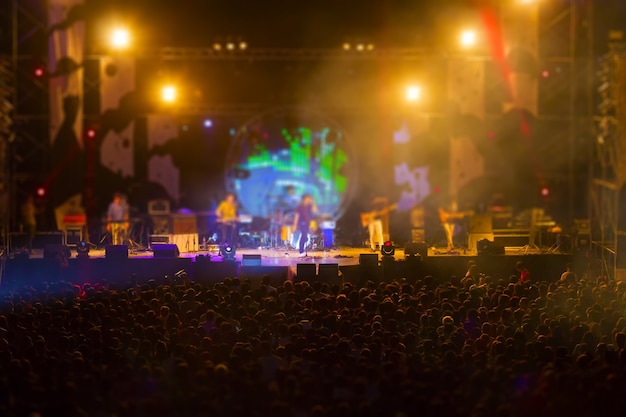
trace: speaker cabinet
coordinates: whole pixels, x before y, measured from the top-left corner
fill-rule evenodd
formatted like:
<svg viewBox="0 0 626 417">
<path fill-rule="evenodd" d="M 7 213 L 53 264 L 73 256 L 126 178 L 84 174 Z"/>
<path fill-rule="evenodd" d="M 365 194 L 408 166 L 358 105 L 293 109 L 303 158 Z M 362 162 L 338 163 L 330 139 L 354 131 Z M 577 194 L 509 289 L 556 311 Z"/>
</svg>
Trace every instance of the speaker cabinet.
<svg viewBox="0 0 626 417">
<path fill-rule="evenodd" d="M 128 245 L 107 245 L 105 248 L 105 259 L 118 260 L 127 259 L 129 254 Z"/>
<path fill-rule="evenodd" d="M 299 281 L 311 281 L 315 280 L 317 272 L 316 264 L 312 263 L 298 263 L 296 269 L 296 274 Z"/>
<path fill-rule="evenodd" d="M 45 260 L 53 260 L 66 259 L 70 258 L 71 254 L 70 249 L 66 245 L 60 244 L 46 244 L 44 247 L 44 256 L 43 254 Z"/>
<path fill-rule="evenodd" d="M 414 256 L 418 254 L 423 258 L 428 257 L 428 245 L 425 243 L 417 243 L 411 242 L 413 243 L 406 243 L 404 248 L 405 256 Z"/>
<path fill-rule="evenodd" d="M 177 258 L 180 253 L 178 248 L 176 244 L 153 244 L 153 254 L 155 258 Z"/>
<path fill-rule="evenodd" d="M 339 274 L 338 263 L 330 263 L 328 264 L 319 264 L 318 271 L 318 275 L 320 279 L 333 280 L 337 278 Z"/>
<path fill-rule="evenodd" d="M 359 257 L 359 265 L 361 266 L 375 268 L 378 266 L 378 254 L 376 253 L 370 253 L 368 254 L 360 254 Z"/>
<path fill-rule="evenodd" d="M 259 254 L 244 254 L 242 257 L 242 266 L 261 266 L 261 255 Z"/>
<path fill-rule="evenodd" d="M 323 283 L 331 285 L 341 285 L 342 281 L 342 278 L 339 274 L 338 263 L 332 263 L 330 264 L 319 264 L 318 269 L 318 280 Z"/>
<path fill-rule="evenodd" d="M 193 215 L 172 215 L 172 228 L 173 234 L 197 234 L 197 223 L 195 214 Z"/>
<path fill-rule="evenodd" d="M 478 255 L 505 255 L 505 246 L 490 241 L 486 239 L 484 239 L 477 242 L 477 249 Z"/>
</svg>

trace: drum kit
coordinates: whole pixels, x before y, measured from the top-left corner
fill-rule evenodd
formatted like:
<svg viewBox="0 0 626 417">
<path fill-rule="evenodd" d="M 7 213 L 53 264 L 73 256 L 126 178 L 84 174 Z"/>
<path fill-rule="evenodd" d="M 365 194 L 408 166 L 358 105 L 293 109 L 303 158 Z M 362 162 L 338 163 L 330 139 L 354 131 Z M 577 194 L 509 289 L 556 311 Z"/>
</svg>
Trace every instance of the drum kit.
<svg viewBox="0 0 626 417">
<path fill-rule="evenodd" d="M 295 212 L 291 210 L 287 211 L 276 210 L 270 220 L 269 232 L 267 234 L 268 239 L 266 241 L 268 248 L 273 249 L 290 250 L 298 248 L 300 239 L 304 238 L 308 240 L 305 245 L 306 250 L 315 250 L 323 246 L 323 242 L 318 225 L 317 220 L 312 220 L 309 226 L 309 231 L 306 236 L 302 236 L 294 227 L 294 218 Z"/>
<path fill-rule="evenodd" d="M 270 216 L 261 218 L 250 215 L 239 214 L 237 221 L 238 228 L 237 233 L 238 246 L 244 248 L 260 248 L 284 251 L 297 249 L 301 238 L 306 239 L 305 248 L 310 251 L 325 247 L 324 241 L 332 245 L 332 238 L 324 229 L 331 222 L 334 230 L 334 222 L 330 221 L 330 216 L 324 214 L 316 216 L 311 222 L 306 236 L 301 236 L 294 226 L 295 210 L 299 200 L 293 193 L 288 191 L 283 194 L 268 198 L 267 202 L 271 208 L 268 212 Z"/>
</svg>

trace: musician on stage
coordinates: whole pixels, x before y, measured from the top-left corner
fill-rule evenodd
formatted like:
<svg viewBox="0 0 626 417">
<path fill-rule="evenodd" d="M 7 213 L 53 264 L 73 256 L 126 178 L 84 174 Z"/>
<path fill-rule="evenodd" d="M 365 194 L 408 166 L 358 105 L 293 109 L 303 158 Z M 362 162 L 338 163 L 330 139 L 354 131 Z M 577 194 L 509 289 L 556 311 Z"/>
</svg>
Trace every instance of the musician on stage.
<svg viewBox="0 0 626 417">
<path fill-rule="evenodd" d="M 364 217 L 369 234 L 369 240 L 371 249 L 373 252 L 377 250 L 377 246 L 382 247 L 384 241 L 383 234 L 383 223 L 382 216 L 388 213 L 386 209 L 387 203 L 387 198 L 376 197 L 370 201 L 371 211 Z"/>
<path fill-rule="evenodd" d="M 121 193 L 115 193 L 112 200 L 107 209 L 107 231 L 110 231 L 112 236 L 112 244 L 117 245 L 124 244 L 129 226 L 129 212 L 127 204 Z"/>
<path fill-rule="evenodd" d="M 439 208 L 439 217 L 446 236 L 447 246 L 447 251 L 452 251 L 455 249 L 454 244 L 454 237 L 457 232 L 457 228 L 461 229 L 461 224 L 465 218 L 474 214 L 473 210 L 459 211 L 457 200 L 453 197 L 450 202 L 449 209 Z"/>
<path fill-rule="evenodd" d="M 293 228 L 300 234 L 299 245 L 299 257 L 304 257 L 306 256 L 304 248 L 308 238 L 309 228 L 314 216 L 318 211 L 312 196 L 309 194 L 303 194 L 300 204 L 296 207 Z"/>
<path fill-rule="evenodd" d="M 37 223 L 36 221 L 37 209 L 32 195 L 29 195 L 21 207 L 21 213 L 22 223 L 27 234 L 28 238 L 28 249 L 32 251 L 32 245 L 36 232 Z"/>
<path fill-rule="evenodd" d="M 237 216 L 237 207 L 234 193 L 228 193 L 223 201 L 218 206 L 216 210 L 217 221 L 221 227 L 221 234 L 220 238 L 222 244 L 229 244 L 234 246 L 236 243 L 236 234 L 238 217 Z"/>
</svg>

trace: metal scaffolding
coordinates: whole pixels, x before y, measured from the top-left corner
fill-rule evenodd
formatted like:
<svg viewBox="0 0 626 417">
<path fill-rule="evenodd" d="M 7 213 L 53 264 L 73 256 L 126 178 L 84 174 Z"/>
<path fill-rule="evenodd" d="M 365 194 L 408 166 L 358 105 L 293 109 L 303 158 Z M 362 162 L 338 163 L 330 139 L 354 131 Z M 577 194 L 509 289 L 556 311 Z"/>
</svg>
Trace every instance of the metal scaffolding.
<svg viewBox="0 0 626 417">
<path fill-rule="evenodd" d="M 626 215 L 621 213 L 626 202 L 623 189 L 626 179 L 626 47 L 621 33 L 614 33 L 610 40 L 608 53 L 602 60 L 598 72 L 597 92 L 599 97 L 595 119 L 596 129 L 593 151 L 593 175 L 591 183 L 591 198 L 592 242 L 602 261 L 603 273 L 612 278 L 621 280 L 626 279 L 626 266 L 624 254 L 620 255 L 619 251 L 626 252 Z"/>
<path fill-rule="evenodd" d="M 2 223 L 0 225 L 0 234 L 2 241 L 0 250 L 8 247 L 10 224 L 9 220 L 11 184 L 10 175 L 10 147 L 15 137 L 13 129 L 13 114 L 14 80 L 12 67 L 10 58 L 5 56 L 0 56 L 0 218 Z"/>
</svg>

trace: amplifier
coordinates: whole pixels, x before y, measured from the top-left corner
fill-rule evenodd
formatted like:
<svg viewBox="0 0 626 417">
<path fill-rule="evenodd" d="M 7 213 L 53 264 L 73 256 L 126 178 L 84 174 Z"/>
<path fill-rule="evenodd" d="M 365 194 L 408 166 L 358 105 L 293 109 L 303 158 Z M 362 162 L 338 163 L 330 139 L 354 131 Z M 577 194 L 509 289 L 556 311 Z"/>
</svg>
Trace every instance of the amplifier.
<svg viewBox="0 0 626 417">
<path fill-rule="evenodd" d="M 172 220 L 172 233 L 176 235 L 181 234 L 193 234 L 197 233 L 197 225 L 196 218 L 195 214 L 191 215 L 181 215 L 177 214 L 171 216 Z"/>
<path fill-rule="evenodd" d="M 166 244 L 170 243 L 170 235 L 166 234 L 155 234 L 153 235 L 149 235 L 149 246 L 151 247 L 155 244 Z"/>
</svg>

